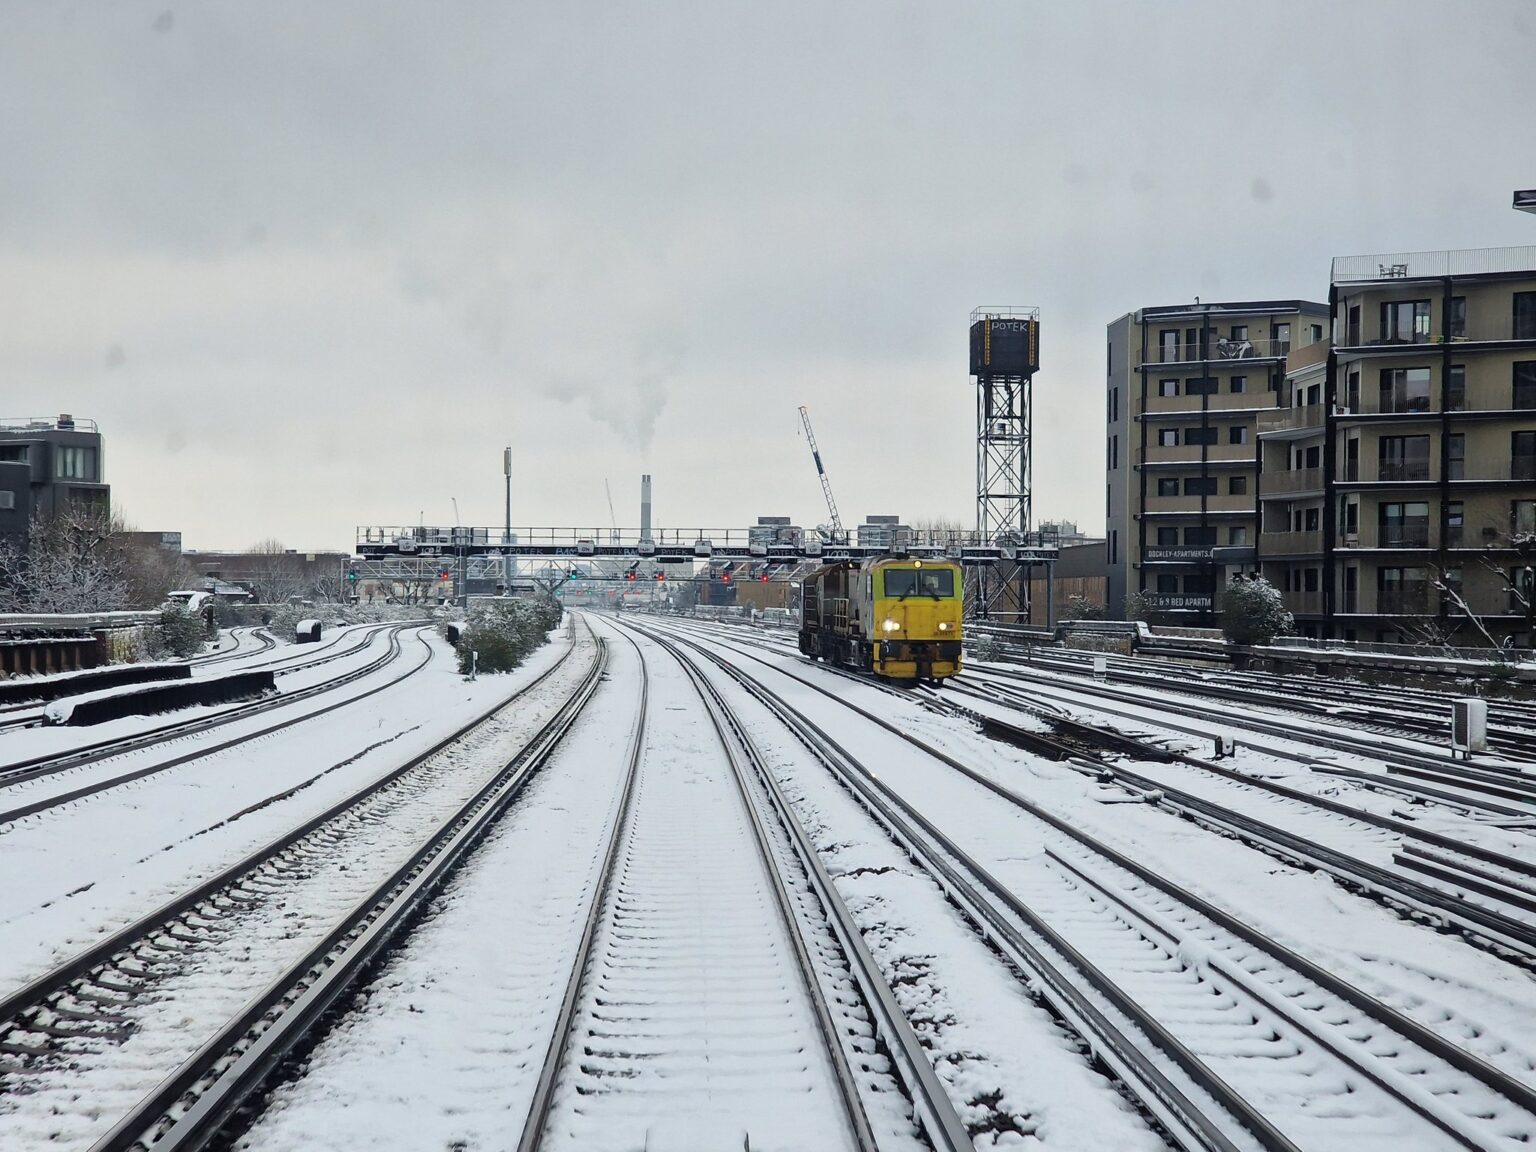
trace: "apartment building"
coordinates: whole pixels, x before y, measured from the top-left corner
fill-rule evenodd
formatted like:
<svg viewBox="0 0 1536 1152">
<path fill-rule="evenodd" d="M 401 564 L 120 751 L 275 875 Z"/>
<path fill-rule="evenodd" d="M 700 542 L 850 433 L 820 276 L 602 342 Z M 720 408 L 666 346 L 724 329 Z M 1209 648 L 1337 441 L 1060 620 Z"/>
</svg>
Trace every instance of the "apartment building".
<svg viewBox="0 0 1536 1152">
<path fill-rule="evenodd" d="M 1216 592 L 1235 574 L 1256 571 L 1258 530 L 1259 418 L 1276 407 L 1292 354 L 1325 344 L 1330 314 L 1328 304 L 1302 300 L 1263 300 L 1142 308 L 1108 324 L 1106 417 L 1108 605 L 1111 616 L 1122 615 L 1127 595 L 1139 593 L 1146 608 L 1159 618 L 1203 624 L 1211 622 Z"/>
<path fill-rule="evenodd" d="M 1343 257 L 1333 260 L 1330 291 L 1333 342 L 1325 357 L 1293 362 L 1283 382 L 1282 409 L 1261 419 L 1260 562 L 1266 575 L 1281 588 L 1304 633 L 1370 641 L 1413 641 L 1445 635 L 1459 644 L 1532 642 L 1536 554 L 1536 246 Z"/>
<path fill-rule="evenodd" d="M 33 515 L 49 516 L 67 507 L 87 507 L 105 514 L 110 510 L 110 486 L 103 482 L 103 443 L 95 422 L 63 414 L 55 417 L 0 418 L 0 533 L 25 537 Z"/>
</svg>

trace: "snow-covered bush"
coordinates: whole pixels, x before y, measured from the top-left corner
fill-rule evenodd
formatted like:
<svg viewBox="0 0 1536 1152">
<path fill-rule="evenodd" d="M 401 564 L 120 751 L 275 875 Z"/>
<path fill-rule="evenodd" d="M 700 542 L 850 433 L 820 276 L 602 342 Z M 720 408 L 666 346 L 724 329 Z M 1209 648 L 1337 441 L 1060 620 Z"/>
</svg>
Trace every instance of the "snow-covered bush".
<svg viewBox="0 0 1536 1152">
<path fill-rule="evenodd" d="M 1140 591 L 1131 591 L 1124 596 L 1123 615 L 1125 620 L 1145 620 L 1149 618 L 1152 612 L 1150 595 Z"/>
<path fill-rule="evenodd" d="M 469 673 L 471 666 L 471 652 L 476 653 L 475 664 L 476 671 L 491 673 L 511 671 L 546 640 L 548 632 L 560 623 L 563 610 L 558 600 L 547 595 L 534 599 L 513 598 L 484 601 L 472 608 L 468 614 L 458 647 L 460 672 Z"/>
<path fill-rule="evenodd" d="M 1067 620 L 1103 620 L 1106 616 L 1106 610 L 1104 606 L 1090 600 L 1082 595 L 1074 594 L 1067 597 L 1067 603 L 1062 613 L 1062 619 Z"/>
<path fill-rule="evenodd" d="M 1247 579 L 1234 579 L 1221 594 L 1219 608 L 1222 629 L 1227 639 L 1238 645 L 1266 644 L 1276 636 L 1290 633 L 1294 627 L 1294 617 L 1284 606 L 1280 592 L 1260 576 Z"/>
<path fill-rule="evenodd" d="M 203 618 L 180 605 L 168 605 L 160 612 L 160 633 L 166 650 L 179 658 L 187 658 L 197 654 L 202 649 L 206 632 Z"/>
</svg>

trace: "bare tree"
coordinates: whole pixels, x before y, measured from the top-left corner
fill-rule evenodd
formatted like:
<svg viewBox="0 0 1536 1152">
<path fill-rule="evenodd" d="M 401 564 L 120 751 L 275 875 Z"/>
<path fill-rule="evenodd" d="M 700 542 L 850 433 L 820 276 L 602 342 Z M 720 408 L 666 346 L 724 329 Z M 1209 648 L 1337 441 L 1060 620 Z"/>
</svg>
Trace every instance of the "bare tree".
<svg viewBox="0 0 1536 1152">
<path fill-rule="evenodd" d="M 130 603 L 126 552 L 119 544 L 123 530 L 121 521 L 94 508 L 73 505 L 46 517 L 34 517 L 26 538 L 0 538 L 0 601 L 8 612 L 75 613 L 122 610 Z"/>
<path fill-rule="evenodd" d="M 301 595 L 304 590 L 304 561 L 302 557 L 285 549 L 281 541 L 275 538 L 267 538 L 258 542 L 247 551 L 250 558 L 247 578 L 253 594 L 259 602 L 266 604 L 281 604 Z"/>
</svg>

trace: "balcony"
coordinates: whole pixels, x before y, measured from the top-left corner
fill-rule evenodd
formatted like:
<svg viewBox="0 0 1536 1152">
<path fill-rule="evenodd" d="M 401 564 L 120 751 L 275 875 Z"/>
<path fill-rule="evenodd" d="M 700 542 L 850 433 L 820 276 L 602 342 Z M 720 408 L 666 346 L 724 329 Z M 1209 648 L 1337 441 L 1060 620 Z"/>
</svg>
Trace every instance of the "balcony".
<svg viewBox="0 0 1536 1152">
<path fill-rule="evenodd" d="M 1443 344 L 1457 345 L 1536 340 L 1536 322 L 1517 322 L 1512 314 L 1475 316 L 1449 333 L 1445 332 L 1437 298 L 1432 305 L 1431 320 L 1428 330 L 1413 332 L 1382 332 L 1379 323 L 1363 323 L 1359 326 L 1346 326 L 1338 350 L 1342 354 L 1351 356 L 1364 352 L 1379 354 L 1423 354 L 1431 349 L 1438 353 Z M 1536 269 L 1531 276 L 1536 280 Z"/>
<path fill-rule="evenodd" d="M 1322 593 L 1318 591 L 1287 591 L 1281 593 L 1283 603 L 1285 608 L 1295 614 L 1302 615 L 1314 615 L 1321 614 L 1323 610 L 1322 601 Z"/>
<path fill-rule="evenodd" d="M 1453 472 L 1449 479 L 1454 483 L 1504 482 L 1525 482 L 1536 481 L 1536 457 L 1518 456 L 1505 461 L 1489 461 L 1474 460 L 1470 464 L 1463 461 L 1459 472 Z M 1466 475 L 1469 470 L 1475 474 Z"/>
<path fill-rule="evenodd" d="M 1286 532 L 1262 532 L 1259 537 L 1259 553 L 1266 558 L 1278 556 L 1321 554 L 1323 547 L 1323 535 L 1320 531 Z"/>
<path fill-rule="evenodd" d="M 1431 614 L 1434 610 L 1434 599 L 1426 586 L 1411 586 L 1404 588 L 1379 590 L 1376 594 L 1376 613 L 1381 615 L 1418 616 Z"/>
<path fill-rule="evenodd" d="M 1428 524 L 1364 524 L 1355 532 L 1341 531 L 1338 547 L 1342 549 L 1425 549 L 1438 547 L 1437 535 Z"/>
<path fill-rule="evenodd" d="M 1321 433 L 1324 427 L 1325 406 L 1318 404 L 1302 407 L 1268 410 L 1260 414 L 1257 421 L 1258 435 L 1290 439 L 1298 438 L 1308 434 Z"/>
<path fill-rule="evenodd" d="M 1323 470 L 1318 468 L 1264 472 L 1259 476 L 1260 499 L 1283 496 L 1290 496 L 1305 492 L 1321 492 L 1324 486 Z"/>
<path fill-rule="evenodd" d="M 1143 362 L 1143 367 L 1154 367 L 1159 364 L 1219 363 L 1229 361 L 1277 359 L 1287 356 L 1292 345 L 1292 341 L 1232 339 L 1213 334 L 1207 337 L 1203 349 L 1198 343 L 1193 345 L 1182 344 L 1172 347 L 1149 347 L 1149 359 Z"/>
<path fill-rule="evenodd" d="M 1186 444 L 1165 446 L 1153 444 L 1144 450 L 1137 448 L 1134 460 L 1135 465 L 1186 464 L 1199 464 L 1202 460 L 1202 445 Z M 1206 463 L 1223 464 L 1252 464 L 1255 459 L 1255 446 L 1251 444 L 1234 445 L 1222 443 L 1203 446 Z"/>
</svg>

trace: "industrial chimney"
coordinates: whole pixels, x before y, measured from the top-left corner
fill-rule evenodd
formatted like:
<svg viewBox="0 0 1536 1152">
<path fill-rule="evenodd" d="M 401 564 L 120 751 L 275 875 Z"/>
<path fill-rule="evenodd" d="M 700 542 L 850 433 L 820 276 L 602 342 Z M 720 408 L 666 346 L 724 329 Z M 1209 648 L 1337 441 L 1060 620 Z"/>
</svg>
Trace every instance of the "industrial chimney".
<svg viewBox="0 0 1536 1152">
<path fill-rule="evenodd" d="M 641 514 L 640 537 L 643 542 L 652 539 L 652 479 L 650 474 L 643 474 L 641 480 Z"/>
</svg>

